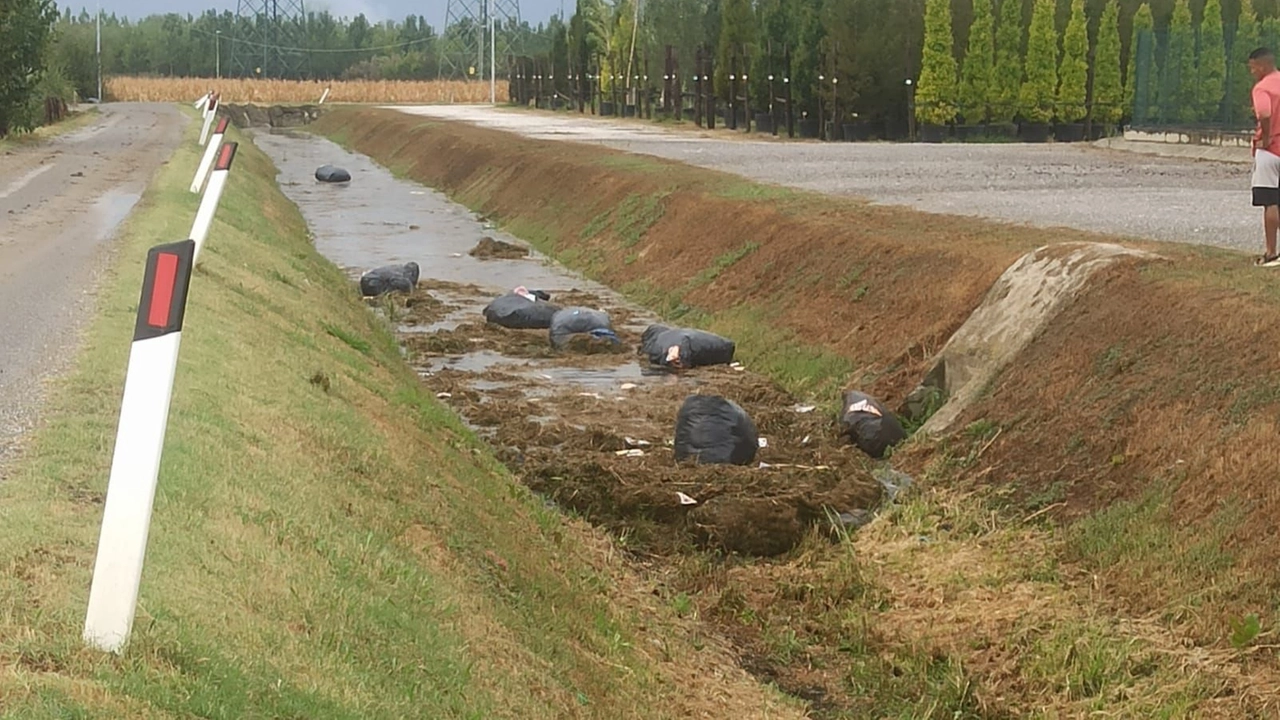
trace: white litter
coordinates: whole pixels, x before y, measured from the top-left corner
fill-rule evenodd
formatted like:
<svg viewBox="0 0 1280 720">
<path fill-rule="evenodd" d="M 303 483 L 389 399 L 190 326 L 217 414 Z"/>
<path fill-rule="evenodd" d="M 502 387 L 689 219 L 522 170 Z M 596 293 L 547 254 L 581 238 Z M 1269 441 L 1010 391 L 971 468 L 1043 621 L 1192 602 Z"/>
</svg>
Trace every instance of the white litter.
<svg viewBox="0 0 1280 720">
<path fill-rule="evenodd" d="M 459 258 L 463 257 L 462 253 L 453 253 L 449 256 L 455 258 Z"/>
<path fill-rule="evenodd" d="M 745 371 L 746 368 L 739 362 L 735 362 L 730 364 L 730 366 L 733 370 L 740 371 Z"/>
<path fill-rule="evenodd" d="M 625 437 L 624 440 L 625 444 L 630 447 L 647 447 L 651 446 L 651 442 L 640 439 L 637 439 L 629 437 Z"/>
<path fill-rule="evenodd" d="M 598 400 L 602 399 L 598 393 L 582 392 L 577 394 L 578 396 L 587 397 L 593 398 Z"/>
<path fill-rule="evenodd" d="M 677 491 L 678 498 L 681 505 L 691 505 L 698 504 L 696 500 L 680 491 Z"/>
<path fill-rule="evenodd" d="M 758 438 L 758 446 L 761 448 L 768 448 L 768 442 L 766 438 L 760 437 L 762 438 Z"/>
<path fill-rule="evenodd" d="M 440 392 L 435 395 L 439 399 L 444 399 L 451 398 L 453 394 L 446 392 Z"/>
<path fill-rule="evenodd" d="M 792 409 L 797 413 L 809 413 L 815 410 L 817 406 L 809 405 L 795 405 Z"/>
<path fill-rule="evenodd" d="M 644 451 L 637 448 L 629 449 L 615 451 L 615 455 L 622 457 L 641 457 L 645 455 Z"/>
<path fill-rule="evenodd" d="M 803 439 L 801 443 L 802 445 L 806 445 L 810 442 L 811 436 L 807 435 L 806 435 Z"/>
<path fill-rule="evenodd" d="M 415 190 L 410 192 L 411 195 L 425 195 L 425 191 Z"/>
<path fill-rule="evenodd" d="M 638 386 L 633 383 L 623 383 L 619 388 L 623 390 L 629 390 L 634 389 Z"/>
</svg>

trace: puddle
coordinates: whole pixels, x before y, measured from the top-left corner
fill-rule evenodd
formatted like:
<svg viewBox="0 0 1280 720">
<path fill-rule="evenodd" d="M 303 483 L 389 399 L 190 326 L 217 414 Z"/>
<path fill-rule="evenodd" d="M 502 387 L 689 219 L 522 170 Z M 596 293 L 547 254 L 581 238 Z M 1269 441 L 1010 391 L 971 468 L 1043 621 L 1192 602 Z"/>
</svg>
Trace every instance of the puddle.
<svg viewBox="0 0 1280 720">
<path fill-rule="evenodd" d="M 812 526 L 831 528 L 831 517 L 850 516 L 878 504 L 883 492 L 870 471 L 873 464 L 841 437 L 833 417 L 795 409 L 805 405 L 763 376 L 724 365 L 676 373 L 650 367 L 637 351 L 641 331 L 657 318 L 601 285 L 584 279 L 535 252 L 522 259 L 479 259 L 468 254 L 484 237 L 524 247 L 524 242 L 495 229 L 439 193 L 396 177 L 364 156 L 353 154 L 325 139 L 294 131 L 256 134 L 255 142 L 277 162 L 281 190 L 299 206 L 321 252 L 356 278 L 365 269 L 393 263 L 418 262 L 421 276 L 415 292 L 369 303 L 396 326 L 407 357 L 427 388 L 490 443 L 498 457 L 529 487 L 553 501 L 658 552 L 679 552 L 691 542 L 752 555 L 778 555 L 796 546 Z M 763 442 L 750 466 L 691 466 L 676 462 L 672 446 L 676 415 L 686 396 L 701 392 L 723 395 L 749 410 Z M 552 350 L 546 330 L 509 330 L 486 323 L 480 311 L 490 299 L 518 285 L 549 291 L 553 303 L 601 308 L 610 314 L 620 344 L 582 347 L 566 352 Z M 351 183 L 331 186 L 313 181 L 314 169 L 329 163 L 351 171 Z"/>
<path fill-rule="evenodd" d="M 140 198 L 140 193 L 125 192 L 117 190 L 108 190 L 99 197 L 92 205 L 90 209 L 90 215 L 93 219 L 98 230 L 100 238 L 107 238 L 112 236 L 117 228 L 129 214 Z"/>
</svg>

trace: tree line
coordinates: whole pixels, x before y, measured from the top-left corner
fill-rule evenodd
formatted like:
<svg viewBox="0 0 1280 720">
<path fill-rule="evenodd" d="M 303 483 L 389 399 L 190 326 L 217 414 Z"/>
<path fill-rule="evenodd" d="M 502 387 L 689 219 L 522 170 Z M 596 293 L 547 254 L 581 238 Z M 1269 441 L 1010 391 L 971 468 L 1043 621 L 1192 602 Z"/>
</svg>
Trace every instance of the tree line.
<svg viewBox="0 0 1280 720">
<path fill-rule="evenodd" d="M 1125 18 L 1119 0 L 1109 0 L 1091 13 L 1083 0 L 1071 0 L 1064 31 L 1060 33 L 1056 24 L 1062 4 L 1053 0 L 1034 0 L 1029 21 L 1023 29 L 1023 1 L 1000 0 L 998 11 L 993 0 L 973 0 L 964 54 L 957 54 L 950 0 L 927 0 L 923 51 L 916 110 L 919 121 L 933 125 L 1013 122 L 1014 118 L 1033 123 L 1078 123 L 1085 120 L 1112 125 L 1126 118 L 1138 123 L 1242 125 L 1248 121 L 1251 80 L 1244 66 L 1249 53 L 1264 43 L 1274 48 L 1280 43 L 1280 17 L 1259 18 L 1251 0 L 1237 0 L 1232 15 L 1221 0 L 1201 0 L 1194 9 L 1190 0 L 1177 0 L 1158 24 L 1152 3 L 1143 3 Z M 1121 34 L 1122 19 L 1128 21 L 1128 37 Z"/>
<path fill-rule="evenodd" d="M 674 75 L 680 93 L 687 97 L 700 70 L 710 70 L 709 84 L 723 101 L 735 90 L 760 109 L 780 100 L 784 86 L 798 114 L 872 124 L 882 135 L 901 135 L 911 119 L 927 124 L 1118 122 L 1127 119 L 1137 123 L 1247 123 L 1248 78 L 1243 59 L 1258 44 L 1280 45 L 1280 0 L 763 0 L 629 0 L 577 0 L 570 17 L 499 29 L 554 95 L 581 97 L 584 83 L 598 83 L 598 90 L 653 91 L 663 86 L 663 75 Z M 454 33 L 475 33 L 464 25 L 438 31 L 418 15 L 383 23 L 313 11 L 276 35 L 307 57 L 289 76 L 323 79 L 434 79 L 449 70 L 441 65 L 441 45 Z M 0 11 L 0 40 L 25 52 L 0 54 L 0 106 L 10 127 L 20 111 L 32 113 L 31 97 L 76 92 L 83 98 L 96 95 L 95 18 L 87 11 L 56 10 L 52 0 L 9 0 Z M 102 17 L 102 73 L 207 77 L 254 74 L 252 54 L 243 44 L 251 20 L 209 10 L 199 15 L 160 14 L 133 21 L 113 15 Z M 499 59 L 500 75 L 516 60 Z M 40 72 L 32 72 L 30 57 L 39 58 Z"/>
</svg>

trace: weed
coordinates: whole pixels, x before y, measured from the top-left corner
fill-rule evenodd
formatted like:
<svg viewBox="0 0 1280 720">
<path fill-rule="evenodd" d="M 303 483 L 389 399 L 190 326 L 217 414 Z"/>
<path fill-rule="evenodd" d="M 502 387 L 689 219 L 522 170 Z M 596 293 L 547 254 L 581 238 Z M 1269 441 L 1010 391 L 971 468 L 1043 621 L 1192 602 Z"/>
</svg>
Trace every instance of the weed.
<svg viewBox="0 0 1280 720">
<path fill-rule="evenodd" d="M 357 351 L 368 356 L 371 350 L 371 346 L 369 342 L 356 336 L 348 331 L 344 330 L 329 323 L 322 323 L 322 326 L 328 334 L 340 340 Z"/>
<path fill-rule="evenodd" d="M 759 248 L 759 243 L 748 241 L 738 248 L 722 254 L 715 259 L 710 267 L 704 269 L 688 282 L 685 289 L 686 292 L 713 282 L 721 273 Z"/>
</svg>

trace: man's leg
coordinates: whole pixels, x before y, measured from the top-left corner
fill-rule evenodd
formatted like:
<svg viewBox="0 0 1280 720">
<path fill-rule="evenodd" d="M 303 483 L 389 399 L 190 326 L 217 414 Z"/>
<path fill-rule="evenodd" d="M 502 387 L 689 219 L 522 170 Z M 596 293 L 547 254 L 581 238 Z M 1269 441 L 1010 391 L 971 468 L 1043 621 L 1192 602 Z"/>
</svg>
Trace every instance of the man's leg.
<svg viewBox="0 0 1280 720">
<path fill-rule="evenodd" d="M 1269 205 L 1264 208 L 1264 224 L 1266 249 L 1265 252 L 1267 258 L 1272 258 L 1277 256 L 1277 233 L 1280 228 L 1280 205 Z"/>
<path fill-rule="evenodd" d="M 1252 182 L 1252 204 L 1264 210 L 1265 255 L 1258 260 L 1258 264 L 1280 264 L 1277 260 L 1277 236 L 1280 232 L 1280 157 L 1260 148 L 1255 154 Z"/>
</svg>

